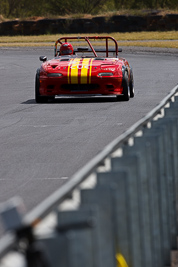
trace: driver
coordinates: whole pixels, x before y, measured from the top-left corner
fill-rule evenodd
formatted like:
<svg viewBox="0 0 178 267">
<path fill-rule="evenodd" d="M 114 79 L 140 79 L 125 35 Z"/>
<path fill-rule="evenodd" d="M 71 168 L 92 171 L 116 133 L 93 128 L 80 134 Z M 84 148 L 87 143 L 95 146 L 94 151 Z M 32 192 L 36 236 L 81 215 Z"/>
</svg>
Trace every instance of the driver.
<svg viewBox="0 0 178 267">
<path fill-rule="evenodd" d="M 66 43 L 61 44 L 60 49 L 60 55 L 73 55 L 74 54 L 74 50 L 72 45 L 70 43 L 64 42 Z"/>
</svg>

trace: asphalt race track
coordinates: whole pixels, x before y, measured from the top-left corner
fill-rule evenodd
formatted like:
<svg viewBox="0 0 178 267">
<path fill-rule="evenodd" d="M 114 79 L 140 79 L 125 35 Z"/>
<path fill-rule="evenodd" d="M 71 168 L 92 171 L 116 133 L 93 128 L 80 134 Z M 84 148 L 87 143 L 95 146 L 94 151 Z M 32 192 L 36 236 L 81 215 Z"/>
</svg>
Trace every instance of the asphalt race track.
<svg viewBox="0 0 178 267">
<path fill-rule="evenodd" d="M 114 98 L 103 97 L 87 98 L 57 99 L 54 103 L 42 104 L 36 104 L 34 97 L 34 80 L 36 69 L 40 66 L 39 55 L 45 55 L 49 58 L 53 57 L 53 48 L 0 48 L 0 167 L 0 202 L 4 202 L 17 194 L 23 198 L 27 211 L 32 209 L 36 205 L 55 190 L 67 182 L 74 173 L 91 159 L 109 143 L 149 112 L 153 108 L 165 97 L 178 82 L 178 54 L 150 53 L 145 53 L 139 52 L 135 53 L 127 51 L 122 53 L 122 57 L 126 57 L 133 68 L 135 83 L 135 97 L 128 102 L 116 102 Z"/>
</svg>

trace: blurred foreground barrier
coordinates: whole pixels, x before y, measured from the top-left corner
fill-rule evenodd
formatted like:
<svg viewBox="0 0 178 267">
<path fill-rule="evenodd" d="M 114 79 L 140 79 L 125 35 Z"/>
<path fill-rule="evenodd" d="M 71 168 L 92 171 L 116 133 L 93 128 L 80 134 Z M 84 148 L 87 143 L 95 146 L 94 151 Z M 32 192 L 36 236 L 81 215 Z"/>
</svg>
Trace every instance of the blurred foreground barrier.
<svg viewBox="0 0 178 267">
<path fill-rule="evenodd" d="M 178 266 L 176 260 L 177 254 L 178 198 L 178 98 L 177 94 L 178 86 L 176 86 L 164 100 L 153 110 L 110 144 L 99 154 L 73 176 L 70 181 L 50 196 L 37 207 L 25 216 L 21 215 L 17 208 L 21 205 L 19 200 L 9 202 L 1 205 L 0 210 L 8 232 L 0 241 L 0 267 L 54 267 L 58 266 L 75 267 L 153 267 Z"/>
</svg>

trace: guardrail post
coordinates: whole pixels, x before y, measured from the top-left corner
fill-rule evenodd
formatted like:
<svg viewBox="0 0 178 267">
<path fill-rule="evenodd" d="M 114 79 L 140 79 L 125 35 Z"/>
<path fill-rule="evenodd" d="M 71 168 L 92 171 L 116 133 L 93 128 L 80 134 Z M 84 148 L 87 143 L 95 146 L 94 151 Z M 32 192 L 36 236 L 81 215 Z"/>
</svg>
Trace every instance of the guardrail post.
<svg viewBox="0 0 178 267">
<path fill-rule="evenodd" d="M 12 231 L 16 229 L 21 227 L 23 222 L 23 214 L 19 211 L 25 210 L 24 204 L 22 199 L 19 197 L 13 197 L 4 203 L 0 204 L 0 214 L 3 224 L 4 227 L 6 231 Z"/>
<path fill-rule="evenodd" d="M 116 260 L 115 255 L 116 251 L 114 237 L 115 237 L 114 228 L 114 220 L 112 208 L 113 204 L 112 193 L 113 191 L 109 188 L 105 188 L 101 187 L 99 188 L 95 188 L 91 190 L 90 189 L 86 189 L 81 191 L 81 207 L 85 207 L 87 205 L 96 205 L 96 202 L 99 210 L 99 240 L 100 256 L 102 267 L 108 267 L 108 266 L 112 267 L 116 266 Z"/>
<path fill-rule="evenodd" d="M 177 106 L 178 106 L 178 95 L 175 95 L 174 98 L 174 100 Z M 177 88 L 177 93 L 178 91 L 178 86 Z"/>
<path fill-rule="evenodd" d="M 58 212 L 58 222 L 57 229 L 60 234 L 64 232 L 67 239 L 66 247 L 62 248 L 62 253 L 67 251 L 67 260 L 65 265 L 59 264 L 59 266 L 74 267 L 84 267 L 82 266 L 91 267 L 101 267 L 100 258 L 99 259 L 100 248 L 98 244 L 98 232 L 99 234 L 98 225 L 98 211 L 96 206 L 94 207 L 88 207 L 77 210 L 72 211 L 68 211 Z"/>
<path fill-rule="evenodd" d="M 139 185 L 138 190 L 140 205 L 140 216 L 142 232 L 142 245 L 144 250 L 144 254 L 145 266 L 157 266 L 158 262 L 160 262 L 161 254 L 161 231 L 159 230 L 160 224 L 160 212 L 158 202 L 158 193 L 157 188 L 152 180 L 152 178 L 149 174 L 150 170 L 149 169 L 149 160 L 146 149 L 145 145 L 146 143 L 144 138 L 140 137 L 134 139 L 134 145 L 132 146 L 127 145 L 123 146 L 123 157 L 131 156 L 135 156 L 134 155 L 138 157 L 138 175 L 137 177 Z M 154 215 L 153 209 L 157 212 Z"/>
<path fill-rule="evenodd" d="M 168 204 L 168 210 L 169 228 L 171 245 L 171 249 L 177 248 L 176 236 L 177 234 L 176 208 L 176 202 L 175 181 L 175 175 L 174 170 L 175 164 L 177 165 L 174 161 L 174 152 L 173 133 L 175 124 L 175 120 L 173 118 L 172 120 L 164 118 L 163 119 L 156 121 L 152 124 L 153 128 L 150 129 L 150 133 L 148 132 L 145 134 L 154 134 L 156 131 L 163 136 L 163 144 L 162 144 L 164 149 L 162 155 L 158 156 L 162 158 L 161 160 L 162 164 L 162 168 L 164 171 L 164 173 L 162 173 L 160 168 L 157 168 L 159 173 L 160 179 L 160 186 L 162 182 L 162 179 L 166 179 L 167 196 Z M 160 150 L 158 150 L 160 153 L 161 154 Z"/>
<path fill-rule="evenodd" d="M 176 216 L 177 222 L 177 230 L 178 228 L 178 167 L 177 169 L 178 162 L 178 97 L 176 97 L 177 101 L 177 102 L 171 102 L 170 104 L 170 108 L 166 108 L 165 111 L 165 118 L 170 120 L 171 122 L 172 120 L 172 142 L 173 148 L 172 146 L 174 157 L 173 156 L 174 163 L 174 172 L 175 184 L 176 202 L 176 212 L 177 218 Z"/>
<path fill-rule="evenodd" d="M 38 239 L 35 243 L 36 248 L 37 246 L 37 250 L 38 252 L 38 247 L 41 248 L 47 260 L 45 263 L 44 267 L 49 267 L 64 266 L 68 266 L 67 263 L 68 257 L 67 242 L 67 238 L 65 234 L 61 234 L 61 235 L 55 231 L 54 231 L 51 233 L 47 234 L 40 237 L 38 237 Z M 42 266 L 44 265 L 39 265 L 39 263 L 36 263 L 37 266 Z M 31 266 L 33 267 L 35 266 L 33 265 Z M 28 265 L 29 267 L 30 267 L 30 265 Z"/>
<path fill-rule="evenodd" d="M 115 227 L 114 227 L 116 247 L 116 253 L 118 253 L 122 255 L 129 266 L 134 266 L 132 265 L 131 254 L 131 246 L 132 240 L 130 232 L 129 233 L 130 228 L 129 211 L 130 213 L 128 202 L 129 195 L 127 174 L 128 173 L 119 171 L 115 172 L 109 172 L 97 173 L 97 187 L 105 186 L 108 188 L 111 186 L 116 186 L 115 189 L 112 194 L 113 200 L 113 213 L 115 217 Z"/>
<path fill-rule="evenodd" d="M 170 232 L 169 221 L 167 187 L 165 173 L 165 167 L 164 162 L 162 158 L 164 153 L 164 142 L 163 137 L 159 131 L 151 134 L 150 130 L 147 130 L 147 134 L 145 134 L 141 137 L 137 137 L 133 140 L 135 144 L 132 149 L 134 151 L 135 146 L 139 145 L 141 150 L 145 151 L 142 155 L 146 156 L 146 171 L 148 179 L 149 190 L 150 198 L 151 228 L 153 240 L 154 257 L 154 261 L 157 262 L 158 254 L 165 265 L 170 265 L 170 250 L 171 246 L 170 241 Z M 159 254 L 157 252 L 159 250 Z"/>
<path fill-rule="evenodd" d="M 128 204 L 129 206 L 128 219 L 130 223 L 130 231 L 132 241 L 131 244 L 131 252 L 132 266 L 134 267 L 138 267 L 145 266 L 144 261 L 144 259 L 145 253 L 142 241 L 142 234 L 143 229 L 142 226 L 140 219 L 141 199 L 139 194 L 140 190 L 139 188 L 140 186 L 138 178 L 138 157 L 134 155 L 135 156 L 130 156 L 118 158 L 111 158 L 111 170 L 114 171 L 126 171 L 128 176 Z"/>
<path fill-rule="evenodd" d="M 172 169 L 173 163 L 173 159 L 171 162 L 172 152 L 171 147 L 173 147 L 173 144 L 171 144 L 172 134 L 171 124 L 170 120 L 164 119 L 152 122 L 152 129 L 146 129 L 143 134 L 144 137 L 141 137 L 146 141 L 144 141 L 147 146 L 147 153 L 150 158 L 151 162 L 151 167 L 150 169 L 153 174 L 149 177 L 154 177 L 157 181 L 157 187 L 160 194 L 159 202 L 161 214 L 161 223 L 160 225 L 162 233 L 163 245 L 163 252 L 164 264 L 166 265 L 170 264 L 170 249 L 177 247 L 176 240 L 176 235 L 177 231 L 176 217 L 175 199 L 174 177 Z"/>
</svg>

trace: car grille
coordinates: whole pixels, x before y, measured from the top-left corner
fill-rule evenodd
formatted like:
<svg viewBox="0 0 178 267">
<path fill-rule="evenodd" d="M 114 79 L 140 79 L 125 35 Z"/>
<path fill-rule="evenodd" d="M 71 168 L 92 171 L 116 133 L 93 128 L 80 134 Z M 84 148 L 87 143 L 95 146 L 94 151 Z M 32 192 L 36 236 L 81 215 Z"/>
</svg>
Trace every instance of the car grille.
<svg viewBox="0 0 178 267">
<path fill-rule="evenodd" d="M 79 91 L 91 91 L 95 90 L 99 88 L 99 85 L 97 84 L 63 84 L 61 87 L 63 90 L 72 92 Z"/>
</svg>

